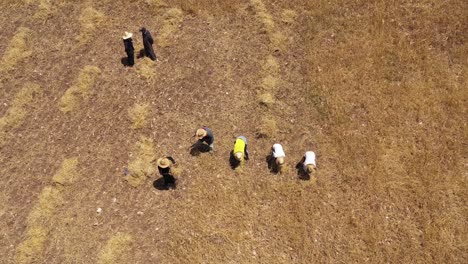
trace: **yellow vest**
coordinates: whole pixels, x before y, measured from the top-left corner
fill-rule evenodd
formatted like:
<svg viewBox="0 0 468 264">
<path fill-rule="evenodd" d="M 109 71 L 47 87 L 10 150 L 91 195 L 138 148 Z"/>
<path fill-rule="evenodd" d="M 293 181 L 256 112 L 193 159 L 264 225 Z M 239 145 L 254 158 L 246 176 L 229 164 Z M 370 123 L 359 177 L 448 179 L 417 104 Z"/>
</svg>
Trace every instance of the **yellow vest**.
<svg viewBox="0 0 468 264">
<path fill-rule="evenodd" d="M 244 141 L 241 139 L 236 139 L 233 152 L 235 155 L 235 153 L 239 153 L 239 152 L 243 154 L 244 156 L 245 145 L 246 145 Z"/>
</svg>

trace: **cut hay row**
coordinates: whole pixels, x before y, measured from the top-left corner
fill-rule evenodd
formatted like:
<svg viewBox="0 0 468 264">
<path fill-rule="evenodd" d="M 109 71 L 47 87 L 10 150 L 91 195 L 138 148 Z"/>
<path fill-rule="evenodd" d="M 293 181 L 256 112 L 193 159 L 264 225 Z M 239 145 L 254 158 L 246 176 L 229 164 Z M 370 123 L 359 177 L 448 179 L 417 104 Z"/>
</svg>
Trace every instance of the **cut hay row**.
<svg viewBox="0 0 468 264">
<path fill-rule="evenodd" d="M 65 186 L 74 182 L 75 182 L 79 175 L 78 168 L 78 162 L 77 157 L 63 160 L 61 167 L 52 178 L 54 185 L 44 187 L 44 188 L 39 195 L 38 202 L 29 214 L 27 220 L 27 227 L 25 237 L 22 243 L 19 244 L 16 250 L 16 262 L 22 264 L 40 262 L 46 241 L 49 233 L 53 227 L 49 225 L 49 221 L 56 211 L 64 202 L 64 197 Z"/>
<path fill-rule="evenodd" d="M 149 6 L 152 13 L 156 14 L 160 13 L 161 10 L 168 7 L 168 6 L 164 1 L 160 0 L 145 0 L 145 3 Z"/>
<path fill-rule="evenodd" d="M 0 118 L 0 146 L 2 146 L 6 141 L 9 136 L 9 133 L 14 129 L 19 127 L 23 123 L 26 116 L 28 112 L 26 108 L 33 100 L 42 91 L 40 86 L 32 83 L 28 83 L 17 93 L 13 101 L 3 117 Z"/>
<path fill-rule="evenodd" d="M 32 38 L 33 32 L 29 29 L 24 27 L 20 27 L 10 42 L 2 58 L 0 65 L 0 72 L 2 75 L 6 72 L 15 69 L 16 65 L 22 61 L 26 58 L 32 55 L 32 49 L 31 51 L 32 42 Z"/>
<path fill-rule="evenodd" d="M 100 69 L 94 66 L 85 66 L 81 71 L 74 85 L 69 88 L 65 93 L 60 100 L 59 104 L 59 108 L 63 113 L 69 112 L 76 109 L 79 105 L 80 100 L 85 99 L 89 93 L 97 78 L 101 73 Z"/>
<path fill-rule="evenodd" d="M 180 24 L 183 20 L 184 19 L 183 15 L 184 15 L 182 10 L 178 8 L 172 8 L 168 10 L 167 10 L 165 14 L 163 16 L 164 20 L 163 21 L 163 25 L 159 35 L 157 39 L 158 45 L 162 47 L 167 47 L 171 45 L 174 37 L 178 29 Z"/>
<path fill-rule="evenodd" d="M 132 244 L 133 240 L 132 236 L 128 234 L 124 233 L 117 233 L 109 239 L 104 247 L 99 254 L 98 264 L 107 264 L 122 263 L 126 263 L 124 260 L 125 256 L 129 253 L 131 244 Z"/>
<path fill-rule="evenodd" d="M 256 130 L 256 136 L 260 138 L 276 138 L 278 128 L 275 114 L 271 112 L 272 106 L 276 104 L 276 94 L 279 81 L 280 67 L 277 58 L 272 55 L 274 54 L 269 54 L 265 59 L 265 60 L 262 64 L 262 73 L 263 77 L 257 91 L 257 99 L 260 104 L 271 110 L 269 111 L 265 111 L 262 117 L 259 125 Z M 274 51 L 278 49 L 278 47 L 282 46 L 282 32 L 276 31 L 275 24 L 271 15 L 264 4 L 261 0 L 251 0 L 251 4 L 253 5 L 257 18 L 263 25 L 265 31 L 269 38 L 270 42 L 271 50 Z"/>
<path fill-rule="evenodd" d="M 257 15 L 257 19 L 262 23 L 267 34 L 273 34 L 273 32 L 275 28 L 275 23 L 271 15 L 266 8 L 262 0 L 252 0 L 250 1 L 254 8 Z"/>
<path fill-rule="evenodd" d="M 98 11 L 91 7 L 87 7 L 81 12 L 79 20 L 81 27 L 80 32 L 76 39 L 81 46 L 89 42 L 94 35 L 105 19 L 105 15 L 102 12 Z"/>
<path fill-rule="evenodd" d="M 135 152 L 131 154 L 131 160 L 128 165 L 128 173 L 124 179 L 127 183 L 133 187 L 137 187 L 144 183 L 147 178 L 154 174 L 156 170 L 154 164 L 151 164 L 155 161 L 156 157 L 155 149 L 153 141 L 149 138 L 142 136 L 139 142 L 138 141 L 135 148 Z"/>
<path fill-rule="evenodd" d="M 136 103 L 133 107 L 128 110 L 128 114 L 130 119 L 132 123 L 132 128 L 135 129 L 140 129 L 144 127 L 147 123 L 147 119 L 148 117 L 151 113 L 151 109 L 149 104 L 147 103 Z"/>
<path fill-rule="evenodd" d="M 157 75 L 155 65 L 153 61 L 147 58 L 144 58 L 141 62 L 136 65 L 136 71 L 139 76 L 144 80 L 145 80 L 150 83 L 151 82 L 152 82 L 156 79 Z"/>
<path fill-rule="evenodd" d="M 24 0 L 24 3 L 31 5 L 33 4 L 38 6 L 37 7 L 34 17 L 35 18 L 42 22 L 46 21 L 49 17 L 57 11 L 57 4 L 55 0 Z"/>
</svg>

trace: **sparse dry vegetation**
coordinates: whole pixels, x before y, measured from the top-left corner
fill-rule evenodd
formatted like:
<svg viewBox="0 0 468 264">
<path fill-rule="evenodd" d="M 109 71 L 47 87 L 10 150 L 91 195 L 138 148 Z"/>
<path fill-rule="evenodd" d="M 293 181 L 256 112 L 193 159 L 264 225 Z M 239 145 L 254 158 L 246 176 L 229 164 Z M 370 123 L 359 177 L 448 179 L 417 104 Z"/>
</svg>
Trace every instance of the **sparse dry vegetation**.
<svg viewBox="0 0 468 264">
<path fill-rule="evenodd" d="M 77 169 L 78 162 L 77 158 L 70 158 L 63 161 L 57 173 L 53 176 L 52 181 L 59 185 L 44 187 L 39 195 L 38 202 L 28 215 L 27 222 L 27 228 L 24 240 L 17 248 L 17 252 L 16 259 L 18 263 L 34 263 L 41 260 L 48 234 L 52 228 L 49 223 L 53 215 L 56 211 L 64 202 L 64 186 L 73 183 L 79 175 Z"/>
<path fill-rule="evenodd" d="M 37 96 L 42 92 L 41 87 L 36 84 L 28 83 L 17 93 L 13 101 L 3 117 L 0 118 L 0 146 L 3 145 L 9 136 L 10 131 L 19 127 L 23 123 L 28 111 L 27 107 L 33 100 Z"/>
<path fill-rule="evenodd" d="M 146 125 L 148 116 L 150 115 L 150 105 L 147 103 L 136 103 L 133 107 L 128 110 L 128 113 L 132 123 L 132 128 L 135 129 L 140 129 L 144 127 Z"/>
<path fill-rule="evenodd" d="M 274 117 L 266 115 L 262 118 L 261 122 L 257 128 L 256 132 L 256 136 L 259 138 L 273 138 L 276 136 L 278 128 L 277 127 L 277 122 L 276 122 Z"/>
<path fill-rule="evenodd" d="M 177 8 L 169 8 L 163 16 L 164 20 L 162 29 L 161 29 L 158 37 L 157 40 L 159 46 L 164 47 L 170 46 L 178 29 L 181 22 L 183 21 L 184 15 L 182 10 Z"/>
<path fill-rule="evenodd" d="M 75 38 L 81 46 L 89 42 L 94 35 L 105 20 L 105 15 L 101 12 L 91 7 L 86 7 L 83 11 L 80 16 L 79 20 L 81 28 L 79 35 Z"/>
<path fill-rule="evenodd" d="M 0 253 L 5 263 L 391 263 L 465 263 L 468 258 L 466 151 L 467 51 L 468 19 L 465 1 L 371 1 L 357 0 L 277 1 L 241 0 L 225 1 L 201 0 L 66 2 L 67 12 L 53 12 L 45 24 L 35 17 L 40 0 L 26 4 L 8 0 L 0 2 L 2 37 L 1 54 L 6 57 L 19 26 L 28 26 L 35 43 L 26 40 L 25 51 L 34 51 L 34 62 L 21 58 L 0 77 L 0 122 L 9 138 L 0 149 Z M 137 59 L 134 68 L 121 66 L 122 43 L 119 32 L 137 29 L 142 26 L 149 28 L 158 44 L 162 33 L 164 46 L 155 46 L 162 61 L 151 62 L 150 80 L 139 73 L 148 59 Z M 75 79 L 83 67 L 91 63 L 100 68 L 99 87 L 85 103 L 78 88 L 73 93 L 77 103 L 72 114 L 64 116 L 56 106 L 67 88 L 81 86 Z M 87 45 L 76 48 L 75 36 L 81 32 L 80 15 L 91 6 L 106 13 L 105 30 L 96 31 L 91 27 Z M 160 176 L 150 180 L 158 171 L 154 160 L 162 154 L 174 157 L 178 164 L 172 171 L 177 178 L 177 189 L 165 191 L 159 188 Z M 193 130 L 201 124 L 211 127 L 215 136 L 215 152 L 189 155 L 189 146 L 194 143 Z M 247 136 L 250 159 L 234 171 L 229 164 L 229 154 L 237 135 Z M 267 157 L 275 141 L 285 146 L 286 162 L 281 173 L 271 173 L 267 165 Z M 307 149 L 317 153 L 317 172 L 309 179 L 298 172 L 295 167 Z M 44 89 L 39 98 L 35 93 L 21 93 L 22 85 L 35 82 Z M 138 130 L 130 129 L 136 120 L 151 120 L 151 127 L 144 125 Z M 20 125 L 4 125 L 9 116 L 21 116 Z M 151 111 L 137 110 L 133 120 L 130 113 L 145 102 L 150 103 Z M 62 10 L 61 1 L 45 1 L 53 9 Z M 56 160 L 71 156 L 79 158 L 66 159 L 59 168 Z M 140 38 L 135 38 L 135 48 L 141 48 Z M 91 94 L 92 81 L 84 94 Z M 273 107 L 261 106 L 262 100 Z"/>
<path fill-rule="evenodd" d="M 148 82 L 152 82 L 156 79 L 157 75 L 157 74 L 154 61 L 146 58 L 142 60 L 135 66 L 137 72 L 140 77 Z"/>
<path fill-rule="evenodd" d="M 20 27 L 15 34 L 9 44 L 2 58 L 2 61 L 0 65 L 0 73 L 3 74 L 8 71 L 15 69 L 16 65 L 22 61 L 26 58 L 31 56 L 32 52 L 31 45 L 33 32 L 29 29 L 24 27 Z"/>
<path fill-rule="evenodd" d="M 62 112 L 69 112 L 75 109 L 79 106 L 80 101 L 86 98 L 89 94 L 91 89 L 95 83 L 97 78 L 101 73 L 100 69 L 94 66 L 85 66 L 80 72 L 78 77 L 75 82 L 65 93 L 60 100 L 59 107 Z"/>
<path fill-rule="evenodd" d="M 259 94 L 258 99 L 260 103 L 261 104 L 266 106 L 270 106 L 274 104 L 275 102 L 275 98 L 269 93 L 261 93 L 263 94 Z"/>
<path fill-rule="evenodd" d="M 55 184 L 62 185 L 62 186 L 69 185 L 73 183 L 78 179 L 79 173 L 77 169 L 78 163 L 78 158 L 70 158 L 64 160 L 58 172 L 53 176 L 52 180 Z"/>
<path fill-rule="evenodd" d="M 156 167 L 154 163 L 156 157 L 154 145 L 151 139 L 142 136 L 140 140 L 136 146 L 135 152 L 132 153 L 131 160 L 128 165 L 128 175 L 124 178 L 132 187 L 137 187 L 144 183 L 147 178 L 153 176 L 156 171 Z"/>
<path fill-rule="evenodd" d="M 34 18 L 35 18 L 41 21 L 45 21 L 51 17 L 55 12 L 57 12 L 57 5 L 56 1 L 52 0 L 39 0 L 37 4 L 37 10 L 35 14 L 34 13 Z"/>
<path fill-rule="evenodd" d="M 47 237 L 47 232 L 45 228 L 39 227 L 31 227 L 33 228 L 28 228 L 26 236 L 28 238 L 22 242 L 18 247 L 17 263 L 22 264 L 33 263 L 38 259 L 38 255 L 43 251 Z"/>
<path fill-rule="evenodd" d="M 105 246 L 100 253 L 99 256 L 98 264 L 107 264 L 122 263 L 126 263 L 124 258 L 127 253 L 129 253 L 131 244 L 134 241 L 131 235 L 123 233 L 117 233 L 108 240 Z"/>
</svg>

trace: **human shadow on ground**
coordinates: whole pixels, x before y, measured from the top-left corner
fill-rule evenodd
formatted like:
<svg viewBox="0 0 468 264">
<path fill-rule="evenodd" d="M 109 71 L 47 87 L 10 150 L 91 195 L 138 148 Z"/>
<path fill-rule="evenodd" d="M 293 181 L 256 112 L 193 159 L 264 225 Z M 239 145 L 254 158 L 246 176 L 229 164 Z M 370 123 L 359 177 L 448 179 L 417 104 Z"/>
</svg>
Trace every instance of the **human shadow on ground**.
<svg viewBox="0 0 468 264">
<path fill-rule="evenodd" d="M 267 155 L 265 159 L 266 159 L 266 162 L 271 173 L 276 174 L 278 174 L 280 171 L 280 169 L 277 164 L 275 159 L 272 154 L 273 153 L 271 153 Z"/>
<path fill-rule="evenodd" d="M 240 166 L 241 162 L 235 158 L 234 153 L 233 151 L 230 152 L 229 163 L 230 165 L 233 170 L 234 170 L 238 167 Z"/>
<path fill-rule="evenodd" d="M 137 59 L 138 59 L 142 58 L 146 56 L 145 50 L 144 49 L 140 49 L 139 53 L 138 51 Z"/>
<path fill-rule="evenodd" d="M 197 142 L 193 144 L 190 148 L 190 154 L 193 156 L 198 156 L 202 153 L 206 153 L 210 151 L 211 150 L 209 146 L 206 144 L 197 141 Z"/>
<path fill-rule="evenodd" d="M 306 170 L 305 172 L 303 164 L 302 162 L 298 162 L 295 167 L 297 171 L 297 176 L 298 174 L 299 179 L 304 180 L 310 180 L 310 175 Z"/>
<path fill-rule="evenodd" d="M 173 179 L 173 181 L 167 184 L 166 183 L 163 176 L 153 182 L 153 187 L 158 190 L 163 190 L 176 189 L 176 179 L 172 177 Z"/>
<path fill-rule="evenodd" d="M 121 64 L 126 67 L 132 67 L 132 65 L 130 65 L 128 61 L 128 57 L 122 57 L 121 60 Z"/>
</svg>

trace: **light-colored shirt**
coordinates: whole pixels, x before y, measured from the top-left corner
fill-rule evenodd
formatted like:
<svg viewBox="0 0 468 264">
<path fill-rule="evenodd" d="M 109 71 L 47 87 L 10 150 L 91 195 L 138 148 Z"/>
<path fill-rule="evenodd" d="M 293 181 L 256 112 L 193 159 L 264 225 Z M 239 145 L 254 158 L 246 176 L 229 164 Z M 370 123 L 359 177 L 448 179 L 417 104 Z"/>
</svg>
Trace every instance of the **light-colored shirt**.
<svg viewBox="0 0 468 264">
<path fill-rule="evenodd" d="M 273 156 L 274 158 L 285 157 L 285 153 L 281 144 L 276 143 L 276 144 L 273 145 Z"/>
<path fill-rule="evenodd" d="M 304 169 L 307 169 L 307 165 L 311 165 L 310 164 L 314 165 L 315 168 L 316 166 L 316 156 L 314 152 L 312 151 L 307 151 L 305 154 L 305 160 L 303 164 L 304 165 Z"/>
</svg>

